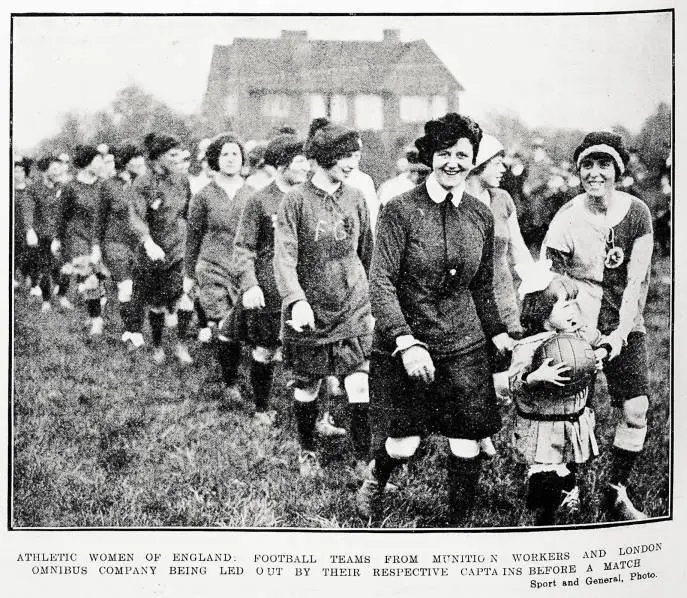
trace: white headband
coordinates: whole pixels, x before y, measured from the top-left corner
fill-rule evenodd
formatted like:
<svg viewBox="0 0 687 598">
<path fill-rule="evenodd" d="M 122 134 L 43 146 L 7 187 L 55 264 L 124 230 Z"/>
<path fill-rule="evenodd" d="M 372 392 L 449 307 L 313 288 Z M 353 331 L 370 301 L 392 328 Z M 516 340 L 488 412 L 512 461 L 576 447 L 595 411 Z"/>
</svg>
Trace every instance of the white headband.
<svg viewBox="0 0 687 598">
<path fill-rule="evenodd" d="M 614 160 L 622 174 L 624 170 L 624 163 L 620 155 L 616 149 L 606 144 L 597 144 L 584 149 L 577 158 L 577 166 L 579 170 L 582 160 L 592 153 L 602 153 L 610 155 Z"/>
</svg>

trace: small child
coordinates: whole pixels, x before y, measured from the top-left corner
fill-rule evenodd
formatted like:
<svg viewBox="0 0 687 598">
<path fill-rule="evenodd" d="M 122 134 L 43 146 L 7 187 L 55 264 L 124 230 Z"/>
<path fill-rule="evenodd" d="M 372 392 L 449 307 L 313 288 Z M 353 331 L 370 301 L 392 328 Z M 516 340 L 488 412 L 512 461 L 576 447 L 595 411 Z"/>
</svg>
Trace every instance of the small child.
<svg viewBox="0 0 687 598">
<path fill-rule="evenodd" d="M 513 437 L 514 446 L 519 457 L 529 465 L 527 506 L 536 513 L 536 525 L 551 525 L 558 510 L 572 514 L 579 511 L 579 489 L 576 482 L 576 466 L 599 454 L 594 431 L 594 414 L 587 404 L 594 385 L 593 378 L 583 389 L 555 395 L 547 391 L 541 383 L 547 382 L 562 388 L 569 379 L 565 374 L 569 368 L 562 363 L 554 363 L 547 358 L 541 366 L 533 370 L 532 361 L 537 348 L 558 333 L 574 333 L 588 342 L 595 350 L 597 369 L 601 369 L 601 360 L 607 356 L 607 350 L 599 346 L 602 336 L 598 330 L 592 330 L 582 322 L 576 300 L 578 287 L 572 279 L 554 274 L 550 270 L 550 259 L 517 270 L 522 282 L 518 292 L 523 300 L 521 319 L 526 336 L 515 344 L 509 376 L 510 389 L 516 410 Z"/>
</svg>

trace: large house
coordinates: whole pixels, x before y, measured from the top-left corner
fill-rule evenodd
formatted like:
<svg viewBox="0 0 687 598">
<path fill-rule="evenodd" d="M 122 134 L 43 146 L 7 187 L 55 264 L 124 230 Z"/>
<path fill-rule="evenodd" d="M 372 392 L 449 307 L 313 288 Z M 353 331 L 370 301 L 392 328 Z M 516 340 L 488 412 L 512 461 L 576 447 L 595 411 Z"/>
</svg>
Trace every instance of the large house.
<svg viewBox="0 0 687 598">
<path fill-rule="evenodd" d="M 326 115 L 334 122 L 346 124 L 364 132 L 366 137 L 387 153 L 395 152 L 418 132 L 425 121 L 448 111 L 458 111 L 459 95 L 463 88 L 424 40 L 401 42 L 398 30 L 385 30 L 382 41 L 348 41 L 310 40 L 306 31 L 282 31 L 280 38 L 264 39 L 236 38 L 231 45 L 215 46 L 203 106 L 203 114 L 214 121 L 230 122 L 232 129 L 246 138 L 266 138 L 280 125 L 290 125 L 305 134 L 311 119 Z"/>
</svg>

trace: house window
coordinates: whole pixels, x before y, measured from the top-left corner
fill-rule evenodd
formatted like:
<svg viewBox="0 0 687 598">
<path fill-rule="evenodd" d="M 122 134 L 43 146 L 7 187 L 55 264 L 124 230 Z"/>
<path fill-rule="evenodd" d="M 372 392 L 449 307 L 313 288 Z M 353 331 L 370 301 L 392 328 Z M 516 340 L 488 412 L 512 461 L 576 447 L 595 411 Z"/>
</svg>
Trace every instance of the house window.
<svg viewBox="0 0 687 598">
<path fill-rule="evenodd" d="M 401 96 L 399 108 L 400 115 L 400 119 L 405 122 L 421 122 L 429 120 L 430 112 L 430 98 L 426 96 Z"/>
<path fill-rule="evenodd" d="M 357 129 L 364 130 L 381 130 L 383 127 L 383 97 L 376 95 L 359 95 L 355 97 L 354 109 L 355 107 L 355 125 Z"/>
<path fill-rule="evenodd" d="M 290 112 L 291 98 L 285 94 L 266 94 L 263 99 L 263 112 L 265 116 L 276 119 L 286 118 L 289 117 Z"/>
<path fill-rule="evenodd" d="M 348 119 L 348 104 L 346 96 L 342 95 L 333 95 L 330 99 L 329 113 L 331 121 L 335 123 L 345 123 Z"/>
<path fill-rule="evenodd" d="M 238 107 L 238 95 L 235 93 L 231 93 L 226 96 L 224 103 L 224 110 L 226 116 L 232 116 L 236 114 Z"/>
<path fill-rule="evenodd" d="M 320 94 L 310 94 L 310 118 L 312 119 L 327 116 L 327 109 L 326 100 L 324 96 Z"/>
<path fill-rule="evenodd" d="M 446 114 L 448 110 L 448 105 L 446 96 L 440 95 L 432 96 L 431 102 L 431 106 L 432 118 L 437 118 Z"/>
</svg>

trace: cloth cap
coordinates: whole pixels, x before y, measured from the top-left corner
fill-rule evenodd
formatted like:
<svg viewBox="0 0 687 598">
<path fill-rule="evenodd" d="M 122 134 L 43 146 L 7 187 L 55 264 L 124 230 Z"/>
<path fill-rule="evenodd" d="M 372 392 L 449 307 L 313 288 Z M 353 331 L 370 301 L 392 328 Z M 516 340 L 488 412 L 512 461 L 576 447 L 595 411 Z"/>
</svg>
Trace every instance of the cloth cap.
<svg viewBox="0 0 687 598">
<path fill-rule="evenodd" d="M 361 142 L 358 132 L 350 128 L 334 124 L 328 124 L 318 130 L 306 144 L 305 150 L 307 158 L 313 159 L 322 166 L 327 166 L 332 164 L 338 159 L 361 149 Z"/>
<path fill-rule="evenodd" d="M 115 164 L 115 168 L 119 171 L 123 170 L 126 166 L 134 157 L 143 156 L 144 154 L 143 150 L 138 146 L 128 143 L 114 150 Z"/>
<path fill-rule="evenodd" d="M 144 141 L 148 154 L 149 159 L 154 160 L 158 158 L 170 150 L 180 145 L 179 140 L 170 135 L 151 133 L 145 137 Z"/>
<path fill-rule="evenodd" d="M 575 150 L 573 156 L 574 161 L 578 169 L 582 161 L 588 156 L 594 154 L 606 154 L 612 159 L 618 170 L 618 175 L 622 174 L 629 159 L 629 155 L 623 144 L 622 138 L 618 135 L 610 132 L 599 131 L 590 133 L 586 135 L 582 142 Z"/>
<path fill-rule="evenodd" d="M 529 263 L 522 263 L 515 265 L 516 272 L 521 279 L 521 283 L 518 289 L 518 295 L 521 300 L 528 294 L 545 290 L 553 279 L 555 275 L 551 270 L 552 261 L 548 259 L 538 261 Z"/>
<path fill-rule="evenodd" d="M 276 168 L 280 166 L 288 166 L 296 155 L 304 155 L 304 140 L 300 139 L 295 135 L 291 134 L 280 134 L 272 139 L 268 144 L 263 159 L 265 164 Z"/>
<path fill-rule="evenodd" d="M 505 151 L 504 147 L 500 141 L 493 136 L 488 134 L 483 134 L 482 138 L 479 145 L 479 150 L 475 162 L 475 166 L 477 167 L 484 164 L 498 154 Z"/>
<path fill-rule="evenodd" d="M 94 158 L 100 155 L 96 147 L 89 145 L 78 145 L 74 150 L 74 157 L 73 161 L 75 166 L 80 169 L 85 168 L 92 162 Z"/>
</svg>

